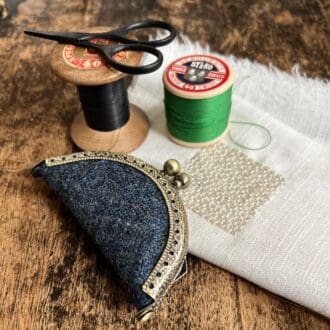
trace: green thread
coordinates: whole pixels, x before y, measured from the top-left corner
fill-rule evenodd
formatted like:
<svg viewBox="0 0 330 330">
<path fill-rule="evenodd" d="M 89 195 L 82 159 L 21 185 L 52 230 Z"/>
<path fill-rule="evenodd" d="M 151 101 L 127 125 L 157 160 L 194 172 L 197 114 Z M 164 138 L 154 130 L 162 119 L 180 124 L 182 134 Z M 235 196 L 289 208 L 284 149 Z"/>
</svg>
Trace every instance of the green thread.
<svg viewBox="0 0 330 330">
<path fill-rule="evenodd" d="M 186 99 L 176 96 L 165 89 L 165 98 L 164 100 L 168 131 L 174 137 L 183 141 L 197 143 L 211 141 L 224 133 L 228 125 L 231 106 L 231 101 L 232 87 L 231 87 L 220 95 L 205 99 Z"/>
<path fill-rule="evenodd" d="M 228 90 L 221 94 L 210 98 L 202 99 L 186 99 L 176 96 L 165 89 L 165 96 L 164 100 L 165 106 L 165 113 L 167 121 L 167 127 L 170 134 L 174 137 L 185 142 L 198 143 L 208 142 L 220 136 L 227 129 L 231 107 L 232 86 Z M 236 145 L 247 150 L 257 151 L 266 148 L 272 142 L 272 136 L 269 130 L 265 127 L 257 123 L 237 121 L 230 121 L 231 124 L 255 126 L 263 130 L 266 136 L 265 142 L 261 146 L 253 147 L 239 143 L 232 135 L 228 130 L 228 135 L 232 142 Z M 241 82 L 250 77 L 246 75 Z"/>
<path fill-rule="evenodd" d="M 240 143 L 232 137 L 232 136 L 229 130 L 228 134 L 229 138 L 231 139 L 233 143 L 242 148 L 249 150 L 256 151 L 266 148 L 270 144 L 272 140 L 272 136 L 269 130 L 265 127 L 259 124 L 250 122 L 234 121 L 230 121 L 231 124 L 248 125 L 257 127 L 262 129 L 266 133 L 267 137 L 264 143 L 259 147 L 250 147 L 246 145 L 244 145 Z"/>
</svg>

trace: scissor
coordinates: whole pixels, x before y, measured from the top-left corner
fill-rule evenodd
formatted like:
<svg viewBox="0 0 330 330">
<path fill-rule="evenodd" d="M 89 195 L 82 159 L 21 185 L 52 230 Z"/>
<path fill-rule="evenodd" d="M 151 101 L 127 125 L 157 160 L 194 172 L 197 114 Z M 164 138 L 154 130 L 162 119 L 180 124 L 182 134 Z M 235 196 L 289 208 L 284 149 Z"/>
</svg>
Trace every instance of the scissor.
<svg viewBox="0 0 330 330">
<path fill-rule="evenodd" d="M 107 32 L 99 33 L 67 32 L 46 32 L 31 30 L 25 30 L 24 33 L 33 36 L 58 41 L 59 43 L 70 44 L 81 47 L 91 48 L 97 51 L 114 68 L 122 72 L 130 74 L 143 74 L 152 72 L 159 68 L 162 65 L 163 59 L 162 53 L 156 48 L 170 43 L 175 38 L 176 34 L 175 28 L 166 22 L 151 20 L 144 21 L 135 23 L 116 29 Z M 154 62 L 139 66 L 129 66 L 116 61 L 114 55 L 122 51 L 140 51 L 154 55 L 157 58 Z M 168 35 L 161 39 L 149 41 L 142 41 L 129 38 L 128 33 L 135 30 L 141 30 L 147 28 L 159 28 L 168 31 Z M 106 39 L 120 43 L 117 45 L 112 45 L 96 44 L 91 42 L 92 39 Z"/>
</svg>

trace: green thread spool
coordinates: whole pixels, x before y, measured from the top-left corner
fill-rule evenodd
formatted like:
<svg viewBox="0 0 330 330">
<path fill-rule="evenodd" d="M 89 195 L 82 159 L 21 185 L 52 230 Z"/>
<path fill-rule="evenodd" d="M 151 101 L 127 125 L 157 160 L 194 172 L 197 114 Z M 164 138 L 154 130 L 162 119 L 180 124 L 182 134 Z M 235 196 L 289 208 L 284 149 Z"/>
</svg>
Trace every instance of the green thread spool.
<svg viewBox="0 0 330 330">
<path fill-rule="evenodd" d="M 233 74 L 228 64 L 220 58 L 209 55 L 190 55 L 178 59 L 170 64 L 166 69 L 163 76 L 165 91 L 164 103 L 169 137 L 178 144 L 190 147 L 202 147 L 207 146 L 216 142 L 226 134 L 228 126 L 231 107 L 231 99 L 233 79 Z"/>
</svg>

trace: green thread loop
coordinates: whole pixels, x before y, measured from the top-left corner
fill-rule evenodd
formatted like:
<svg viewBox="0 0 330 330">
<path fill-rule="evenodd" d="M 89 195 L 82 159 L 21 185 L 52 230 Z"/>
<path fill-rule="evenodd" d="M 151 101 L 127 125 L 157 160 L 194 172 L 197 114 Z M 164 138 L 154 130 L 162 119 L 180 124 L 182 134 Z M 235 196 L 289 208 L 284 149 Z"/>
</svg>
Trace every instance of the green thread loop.
<svg viewBox="0 0 330 330">
<path fill-rule="evenodd" d="M 265 132 L 267 137 L 264 143 L 259 147 L 250 147 L 246 145 L 244 145 L 240 143 L 232 137 L 232 136 L 229 130 L 228 135 L 230 139 L 231 139 L 233 143 L 242 148 L 249 150 L 256 151 L 261 150 L 265 148 L 270 144 L 272 140 L 272 136 L 269 130 L 265 127 L 259 124 L 250 122 L 234 121 L 230 121 L 231 124 L 246 125 L 254 126 L 260 128 Z"/>
<path fill-rule="evenodd" d="M 208 142 L 220 136 L 227 129 L 231 106 L 231 101 L 232 87 L 231 87 L 222 94 L 209 98 L 203 99 L 186 99 L 176 96 L 165 89 L 165 96 L 164 101 L 168 132 L 174 137 L 180 140 L 193 143 Z"/>
</svg>

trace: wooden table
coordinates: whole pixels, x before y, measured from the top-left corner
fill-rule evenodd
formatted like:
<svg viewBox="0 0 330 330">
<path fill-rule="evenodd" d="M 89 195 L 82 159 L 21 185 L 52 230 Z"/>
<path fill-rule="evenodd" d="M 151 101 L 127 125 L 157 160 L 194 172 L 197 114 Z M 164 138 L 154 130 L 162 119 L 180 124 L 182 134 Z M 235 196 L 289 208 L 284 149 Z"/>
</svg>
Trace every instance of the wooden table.
<svg viewBox="0 0 330 330">
<path fill-rule="evenodd" d="M 147 325 L 137 325 L 133 322 L 134 306 L 128 303 L 126 294 L 104 260 L 96 251 L 69 213 L 44 184 L 31 177 L 29 170 L 35 162 L 48 156 L 72 152 L 72 147 L 68 138 L 68 126 L 79 107 L 74 87 L 64 83 L 50 73 L 48 62 L 52 43 L 24 37 L 22 31 L 26 27 L 47 30 L 75 29 L 93 25 L 116 25 L 147 18 L 168 20 L 192 38 L 211 45 L 214 50 L 251 58 L 263 63 L 272 63 L 288 72 L 296 62 L 308 76 L 329 78 L 329 47 L 326 36 L 326 27 L 329 11 L 321 0 L 291 1 L 286 6 L 276 1 L 241 1 L 164 0 L 118 1 L 0 0 L 0 111 L 1 208 L 0 213 L 0 329 L 35 329 L 48 328 L 79 329 L 133 329 L 137 328 L 158 329 L 329 329 L 330 323 L 322 317 L 277 297 L 234 275 L 193 257 L 189 257 L 189 274 L 174 287 L 158 315 Z"/>
</svg>

